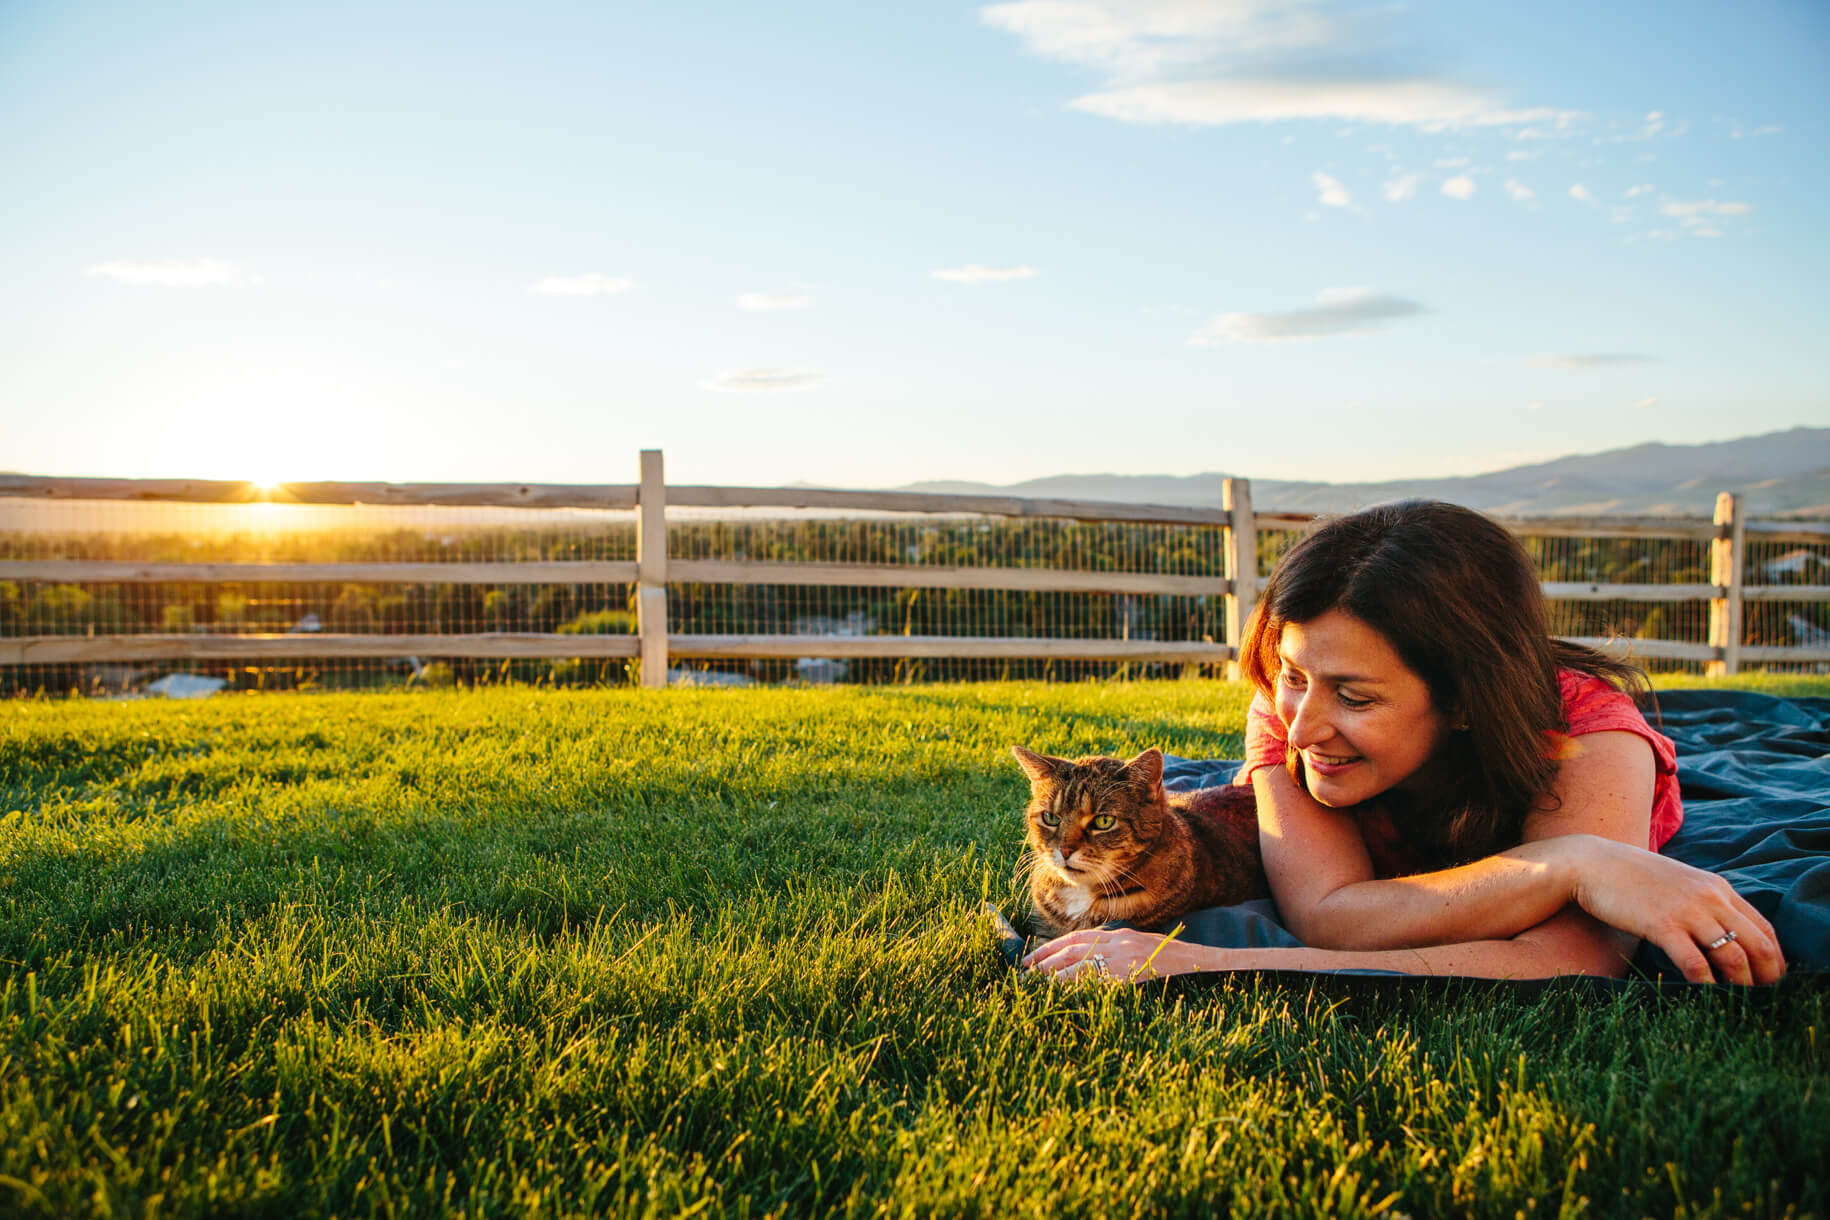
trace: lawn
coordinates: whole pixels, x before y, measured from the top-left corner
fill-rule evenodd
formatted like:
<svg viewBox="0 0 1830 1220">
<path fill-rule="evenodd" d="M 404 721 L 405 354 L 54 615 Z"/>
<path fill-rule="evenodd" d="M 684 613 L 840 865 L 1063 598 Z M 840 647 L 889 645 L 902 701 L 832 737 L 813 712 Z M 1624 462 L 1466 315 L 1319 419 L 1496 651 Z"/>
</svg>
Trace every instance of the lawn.
<svg viewBox="0 0 1830 1220">
<path fill-rule="evenodd" d="M 989 1215 L 1823 1215 L 1829 1207 L 1830 1071 L 1824 989 L 1613 995 L 1573 989 L 1531 999 L 1472 983 L 1370 994 L 1247 975 L 1173 992 L 1056 985 L 1005 970 L 979 908 L 986 898 L 1015 910 L 1023 780 L 1005 748 L 1238 756 L 1244 688 L 1193 682 L 804 690 L 530 691 L 224 697 L 192 703 L 12 702 L 0 716 L 0 1215 Z M 1822 678 L 1743 682 L 1780 693 L 1830 694 Z"/>
</svg>

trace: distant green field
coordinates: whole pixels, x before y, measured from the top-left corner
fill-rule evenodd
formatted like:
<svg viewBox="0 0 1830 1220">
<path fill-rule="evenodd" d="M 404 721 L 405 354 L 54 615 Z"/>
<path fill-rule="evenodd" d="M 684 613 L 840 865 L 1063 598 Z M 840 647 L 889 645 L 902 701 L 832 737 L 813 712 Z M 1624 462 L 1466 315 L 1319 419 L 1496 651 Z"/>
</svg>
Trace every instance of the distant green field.
<svg viewBox="0 0 1830 1220">
<path fill-rule="evenodd" d="M 1238 756 L 1245 688 L 1192 682 L 798 690 L 528 691 L 225 697 L 191 703 L 9 702 L 0 714 L 0 1216 L 157 1216 L 1110 1215 L 1821 1215 L 1830 1209 L 1830 1014 L 1822 989 L 1617 998 L 1571 992 L 1527 1002 L 1474 986 L 1332 1000 L 1326 990 L 1246 976 L 1181 994 L 1059 986 L 1004 970 L 978 908 L 985 898 L 1016 909 L 1022 779 L 1005 748 Z M 1737 684 L 1792 694 L 1830 694 L 1827 679 L 1754 679 Z"/>
</svg>

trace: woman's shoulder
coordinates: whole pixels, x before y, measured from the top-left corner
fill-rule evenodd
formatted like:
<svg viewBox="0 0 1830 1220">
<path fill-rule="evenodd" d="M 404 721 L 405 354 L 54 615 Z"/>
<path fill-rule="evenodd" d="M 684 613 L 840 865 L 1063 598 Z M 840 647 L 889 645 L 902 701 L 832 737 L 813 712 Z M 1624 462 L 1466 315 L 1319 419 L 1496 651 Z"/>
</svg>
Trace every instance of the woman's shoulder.
<svg viewBox="0 0 1830 1220">
<path fill-rule="evenodd" d="M 1568 668 L 1557 671 L 1560 701 L 1572 734 L 1587 731 L 1602 731 L 1596 728 L 1577 729 L 1577 721 L 1606 720 L 1636 721 L 1644 725 L 1645 719 L 1632 697 L 1604 679 L 1596 675 Z"/>
<path fill-rule="evenodd" d="M 1675 752 L 1670 739 L 1652 727 L 1633 698 L 1601 677 L 1575 670 L 1561 669 L 1557 675 L 1568 737 L 1611 731 L 1631 732 L 1644 738 L 1652 745 L 1661 771 L 1671 771 L 1675 765 Z"/>
</svg>

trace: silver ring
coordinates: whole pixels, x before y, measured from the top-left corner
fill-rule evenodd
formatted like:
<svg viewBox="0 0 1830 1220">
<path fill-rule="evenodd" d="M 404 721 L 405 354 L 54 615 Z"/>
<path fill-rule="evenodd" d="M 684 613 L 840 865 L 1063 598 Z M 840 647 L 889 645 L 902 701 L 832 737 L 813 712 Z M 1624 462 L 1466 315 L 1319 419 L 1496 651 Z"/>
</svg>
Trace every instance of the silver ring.
<svg viewBox="0 0 1830 1220">
<path fill-rule="evenodd" d="M 1718 949 L 1738 939 L 1737 933 L 1730 929 L 1703 947 L 1708 951 Z"/>
<path fill-rule="evenodd" d="M 1103 979 L 1109 979 L 1110 975 L 1105 956 L 1102 954 L 1091 954 L 1090 959 L 1094 964 L 1099 976 Z"/>
</svg>

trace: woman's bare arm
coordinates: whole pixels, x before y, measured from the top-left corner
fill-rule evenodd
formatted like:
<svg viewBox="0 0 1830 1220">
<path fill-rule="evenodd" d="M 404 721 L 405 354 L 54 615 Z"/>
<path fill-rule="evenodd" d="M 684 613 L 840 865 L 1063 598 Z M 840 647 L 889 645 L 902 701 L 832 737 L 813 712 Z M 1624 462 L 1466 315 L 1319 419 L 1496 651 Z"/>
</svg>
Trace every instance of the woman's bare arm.
<svg viewBox="0 0 1830 1220">
<path fill-rule="evenodd" d="M 1130 981 L 1190 972 L 1258 969 L 1321 970 L 1374 969 L 1405 973 L 1520 979 L 1582 974 L 1618 977 L 1624 973 L 1632 953 L 1631 940 L 1600 925 L 1579 911 L 1569 910 L 1511 939 L 1433 945 L 1419 948 L 1351 951 L 1308 948 L 1231 949 L 1185 943 L 1137 931 L 1096 929 L 1070 933 L 1039 948 L 1023 964 L 1067 979 L 1092 974 L 1114 981 Z"/>
<path fill-rule="evenodd" d="M 1523 844 L 1458 868 L 1403 878 L 1376 881 L 1353 820 L 1312 800 L 1282 769 L 1264 768 L 1254 778 L 1267 873 L 1286 924 L 1305 942 L 1325 950 L 1378 951 L 1408 946 L 1462 946 L 1510 940 L 1539 928 L 1573 903 L 1597 918 L 1572 924 L 1553 938 L 1537 934 L 1530 947 L 1559 954 L 1570 971 L 1619 954 L 1621 943 L 1611 928 L 1654 940 L 1691 979 L 1707 982 L 1715 974 L 1699 946 L 1732 929 L 1738 941 L 1718 953 L 1713 965 L 1733 982 L 1772 981 L 1785 969 L 1771 926 L 1722 880 L 1645 850 L 1655 774 L 1651 747 L 1634 733 L 1606 732 L 1573 739 L 1579 748 L 1562 765 L 1553 800 L 1527 820 Z"/>
</svg>

